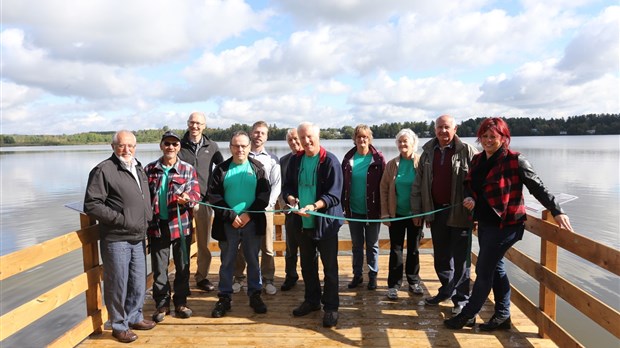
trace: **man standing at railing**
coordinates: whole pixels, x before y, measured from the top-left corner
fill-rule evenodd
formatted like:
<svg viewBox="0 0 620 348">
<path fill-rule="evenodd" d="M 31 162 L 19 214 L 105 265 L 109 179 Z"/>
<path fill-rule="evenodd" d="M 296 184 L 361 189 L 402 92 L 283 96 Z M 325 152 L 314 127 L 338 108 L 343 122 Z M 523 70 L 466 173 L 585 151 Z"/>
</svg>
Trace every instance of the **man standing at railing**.
<svg viewBox="0 0 620 348">
<path fill-rule="evenodd" d="M 175 272 L 172 301 L 175 307 L 175 317 L 180 318 L 190 318 L 193 312 L 187 305 L 187 298 L 190 294 L 189 285 L 190 268 L 189 259 L 192 226 L 191 221 L 194 202 L 200 200 L 200 190 L 196 172 L 194 167 L 178 158 L 180 147 L 181 137 L 169 131 L 163 134 L 160 144 L 160 148 L 163 154 L 159 159 L 148 164 L 145 169 L 148 179 L 150 191 L 152 197 L 153 219 L 150 223 L 148 231 L 151 260 L 153 272 L 153 298 L 155 302 L 156 309 L 152 316 L 153 321 L 158 323 L 164 320 L 165 315 L 170 313 L 171 290 L 168 275 L 168 271 L 171 249 L 174 260 Z"/>
<path fill-rule="evenodd" d="M 282 291 L 287 291 L 293 288 L 296 284 L 299 278 L 297 270 L 297 265 L 299 246 L 299 242 L 301 227 L 301 217 L 296 214 L 286 214 L 285 218 L 286 238 L 285 273 L 286 274 L 284 283 L 280 286 Z M 284 184 L 284 180 L 290 159 L 303 149 L 300 142 L 296 128 L 291 128 L 287 130 L 286 140 L 291 151 L 280 158 L 281 177 L 282 187 Z M 279 198 L 281 208 L 286 208 L 285 196 Z"/>
<path fill-rule="evenodd" d="M 100 249 L 103 262 L 104 298 L 114 336 L 119 342 L 127 343 L 135 341 L 138 337 L 132 330 L 150 330 L 156 325 L 153 321 L 143 319 L 142 309 L 146 290 L 146 268 L 145 239 L 148 222 L 152 217 L 151 202 L 146 174 L 140 163 L 135 159 L 136 137 L 130 131 L 122 130 L 114 134 L 112 142 L 113 155 L 99 164 L 90 172 L 84 201 L 84 212 L 98 220 L 100 233 Z"/>
<path fill-rule="evenodd" d="M 473 224 L 469 211 L 461 205 L 464 196 L 462 184 L 467 173 L 473 156 L 478 152 L 475 147 L 463 142 L 456 134 L 457 127 L 454 117 L 447 115 L 442 115 L 435 120 L 435 137 L 425 144 L 419 161 L 418 170 L 411 192 L 411 204 L 414 215 L 445 208 L 441 211 L 423 217 L 431 230 L 433 245 L 434 267 L 441 284 L 437 295 L 425 299 L 425 305 L 434 306 L 451 298 L 454 306 L 451 313 L 458 314 L 468 301 L 470 293 L 470 267 L 468 259 L 471 252 L 471 231 Z M 414 218 L 413 222 L 417 227 L 422 225 L 423 218 Z"/>
<path fill-rule="evenodd" d="M 178 155 L 180 159 L 194 166 L 197 174 L 201 192 L 201 199 L 205 198 L 207 194 L 208 181 L 214 167 L 223 161 L 223 157 L 216 142 L 211 140 L 204 133 L 206 126 L 206 118 L 204 114 L 200 112 L 191 113 L 187 122 L 188 128 L 181 141 L 181 149 Z M 199 204 L 194 206 L 194 217 L 196 225 L 196 229 L 194 236 L 197 246 L 197 269 L 195 275 L 196 284 L 199 289 L 206 291 L 213 291 L 215 288 L 208 278 L 212 257 L 211 253 L 208 247 L 211 233 L 211 223 L 213 212 L 211 208 L 205 205 Z"/>
<path fill-rule="evenodd" d="M 297 126 L 298 134 L 304 151 L 292 157 L 289 162 L 283 189 L 283 195 L 290 206 L 300 208 L 297 213 L 302 217 L 299 245 L 302 274 L 305 285 L 304 302 L 293 310 L 293 316 L 300 317 L 321 309 L 321 302 L 324 310 L 323 327 L 333 327 L 337 325 L 339 304 L 338 283 L 338 233 L 343 221 L 332 217 L 342 217 L 343 213 L 340 201 L 343 182 L 343 174 L 337 157 L 320 146 L 320 129 L 311 123 L 305 122 Z M 320 256 L 323 267 L 324 277 L 324 288 L 322 292 L 319 276 L 318 258 Z M 319 212 L 329 216 L 314 216 L 306 212 Z"/>
</svg>

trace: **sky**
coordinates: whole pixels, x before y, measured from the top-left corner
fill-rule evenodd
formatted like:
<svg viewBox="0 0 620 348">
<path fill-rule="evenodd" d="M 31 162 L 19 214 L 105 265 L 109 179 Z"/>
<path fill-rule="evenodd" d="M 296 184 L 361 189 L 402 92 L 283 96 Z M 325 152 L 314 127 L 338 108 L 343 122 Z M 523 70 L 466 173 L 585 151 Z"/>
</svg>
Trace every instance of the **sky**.
<svg viewBox="0 0 620 348">
<path fill-rule="evenodd" d="M 617 1 L 585 0 L 462 1 L 362 0 L 228 0 L 177 1 L 159 0 L 45 0 L 1 0 L 1 52 L 1 134 L 73 134 L 78 132 L 172 128 L 185 128 L 188 115 L 195 110 L 206 113 L 208 128 L 226 128 L 235 123 L 250 124 L 261 119 L 280 128 L 295 126 L 304 121 L 316 122 L 322 128 L 393 122 L 429 122 L 442 114 L 452 114 L 458 122 L 483 116 L 559 118 L 594 113 L 620 113 L 620 7 Z"/>
</svg>

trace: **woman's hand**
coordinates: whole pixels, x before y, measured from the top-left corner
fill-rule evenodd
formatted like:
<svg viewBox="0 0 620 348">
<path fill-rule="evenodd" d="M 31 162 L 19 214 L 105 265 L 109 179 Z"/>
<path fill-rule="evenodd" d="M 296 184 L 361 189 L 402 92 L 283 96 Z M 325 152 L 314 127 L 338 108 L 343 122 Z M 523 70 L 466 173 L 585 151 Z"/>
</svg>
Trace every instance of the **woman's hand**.
<svg viewBox="0 0 620 348">
<path fill-rule="evenodd" d="M 555 215 L 554 219 L 559 226 L 560 227 L 568 230 L 573 231 L 573 229 L 570 223 L 569 218 L 566 214 L 560 214 L 556 216 Z"/>
<path fill-rule="evenodd" d="M 467 209 L 471 211 L 474 209 L 475 205 L 475 200 L 471 197 L 466 197 L 463 201 L 463 206 Z"/>
</svg>

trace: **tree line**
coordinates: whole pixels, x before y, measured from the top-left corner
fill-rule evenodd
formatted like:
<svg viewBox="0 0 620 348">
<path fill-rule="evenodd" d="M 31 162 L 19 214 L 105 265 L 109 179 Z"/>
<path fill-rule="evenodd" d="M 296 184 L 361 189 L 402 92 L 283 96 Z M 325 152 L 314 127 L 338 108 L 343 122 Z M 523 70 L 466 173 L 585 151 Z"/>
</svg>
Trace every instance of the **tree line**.
<svg viewBox="0 0 620 348">
<path fill-rule="evenodd" d="M 506 119 L 513 136 L 592 135 L 620 134 L 620 114 L 589 114 L 555 119 L 545 119 L 541 117 L 518 117 Z M 68 135 L 36 135 L 0 134 L 0 146 L 55 145 L 109 144 L 115 131 L 97 131 L 80 133 Z M 396 122 L 370 126 L 375 138 L 393 138 L 402 128 L 409 128 L 421 137 L 430 137 L 434 135 L 434 121 L 425 122 Z M 233 132 L 242 130 L 250 133 L 251 125 L 236 123 L 227 128 L 207 128 L 206 133 L 213 141 L 228 141 Z M 172 129 L 165 126 L 160 129 L 148 129 L 135 131 L 136 136 L 139 143 L 157 143 L 165 131 L 171 130 L 182 136 L 186 129 Z M 321 139 L 351 139 L 354 131 L 354 126 L 344 126 L 340 128 L 331 128 L 321 129 Z M 485 117 L 475 117 L 462 122 L 458 125 L 457 134 L 462 137 L 473 137 Z M 271 124 L 269 130 L 269 138 L 273 140 L 285 140 L 287 128 L 280 128 L 275 124 Z"/>
</svg>

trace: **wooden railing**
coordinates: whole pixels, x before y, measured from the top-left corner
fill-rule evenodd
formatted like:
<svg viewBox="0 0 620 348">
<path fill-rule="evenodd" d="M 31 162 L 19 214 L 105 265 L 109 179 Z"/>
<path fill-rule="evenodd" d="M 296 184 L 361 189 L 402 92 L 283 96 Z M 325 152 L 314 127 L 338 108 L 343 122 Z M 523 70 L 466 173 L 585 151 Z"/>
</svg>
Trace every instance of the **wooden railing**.
<svg viewBox="0 0 620 348">
<path fill-rule="evenodd" d="M 620 251 L 596 242 L 581 235 L 559 228 L 543 213 L 543 220 L 529 215 L 526 225 L 527 230 L 541 238 L 540 263 L 514 248 L 510 249 L 505 257 L 535 279 L 540 285 L 539 306 L 537 306 L 513 286 L 511 300 L 538 326 L 540 336 L 549 338 L 562 347 L 582 345 L 556 322 L 556 301 L 557 295 L 616 337 L 620 338 L 620 313 L 557 274 L 558 246 L 616 275 L 620 275 Z M 100 333 L 107 318 L 107 312 L 102 303 L 101 287 L 102 267 L 99 260 L 98 241 L 98 228 L 95 221 L 86 215 L 80 214 L 81 229 L 19 251 L 0 257 L 0 281 L 39 266 L 46 262 L 81 248 L 84 272 L 31 300 L 0 316 L 0 347 L 3 340 L 82 294 L 86 297 L 86 318 L 52 342 L 51 347 L 75 346 L 91 334 Z M 282 237 L 283 215 L 277 213 L 274 219 L 276 240 L 273 248 L 280 256 L 286 248 Z M 351 241 L 344 240 L 339 242 L 339 250 L 351 250 Z M 432 247 L 432 241 L 426 237 L 421 244 L 422 249 Z M 389 240 L 380 240 L 380 248 L 389 250 Z M 213 241 L 209 246 L 212 251 L 218 250 L 217 243 Z M 147 287 L 152 285 L 152 272 L 147 279 Z M 196 252 L 196 246 L 193 242 L 191 249 L 192 257 Z M 473 254 L 474 262 L 477 255 Z"/>
</svg>

